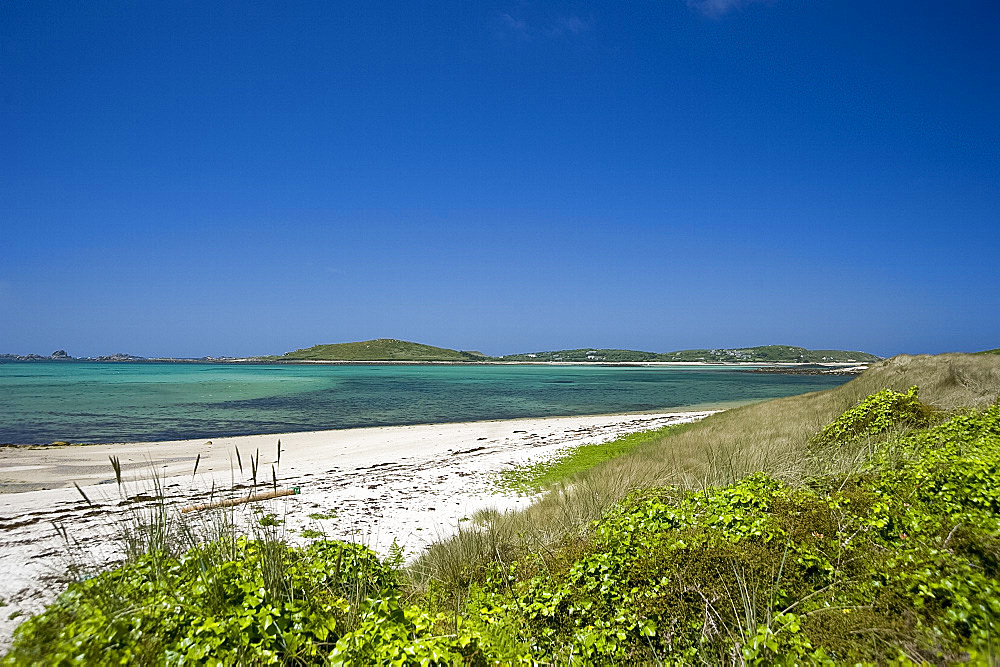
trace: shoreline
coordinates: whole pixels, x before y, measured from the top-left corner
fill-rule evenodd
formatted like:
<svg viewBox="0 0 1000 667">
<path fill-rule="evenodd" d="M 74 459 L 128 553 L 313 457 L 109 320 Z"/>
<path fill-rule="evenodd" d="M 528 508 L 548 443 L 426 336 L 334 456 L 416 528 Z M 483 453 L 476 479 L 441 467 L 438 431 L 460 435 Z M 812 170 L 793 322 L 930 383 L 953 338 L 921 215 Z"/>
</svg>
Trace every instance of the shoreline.
<svg viewBox="0 0 1000 667">
<path fill-rule="evenodd" d="M 296 360 L 247 358 L 150 358 L 116 359 L 76 358 L 58 359 L 45 358 L 33 359 L 1 359 L 0 363 L 55 363 L 59 364 L 80 363 L 113 364 L 147 363 L 217 365 L 432 365 L 478 366 L 503 365 L 549 366 L 637 367 L 697 367 L 748 368 L 764 366 L 779 366 L 786 367 L 809 366 L 844 367 L 870 364 L 875 362 L 785 362 L 775 361 L 737 362 L 683 361 L 519 361 L 485 360 L 481 361 L 436 360 Z"/>
<path fill-rule="evenodd" d="M 389 424 L 366 426 L 349 426 L 302 431 L 265 433 L 244 433 L 186 438 L 143 441 L 78 442 L 64 441 L 55 441 L 51 443 L 0 443 L 0 498 L 5 493 L 3 471 L 4 461 L 10 451 L 49 450 L 66 447 L 79 448 L 146 445 L 154 447 L 190 443 L 218 442 L 242 438 L 282 438 L 307 434 L 338 433 L 348 431 L 366 431 L 370 429 L 386 429 L 429 426 L 483 424 L 501 422 L 572 419 L 596 417 L 617 417 L 712 412 L 731 409 L 770 399 L 716 401 L 688 405 L 636 410 L 579 414 L 507 417 L 494 419 L 474 419 L 466 421 L 420 422 L 409 424 Z"/>
<path fill-rule="evenodd" d="M 189 440 L 0 449 L 0 598 L 7 603 L 0 618 L 0 652 L 8 646 L 14 627 L 29 614 L 37 613 L 66 586 L 67 548 L 52 526 L 62 525 L 94 564 L 109 564 L 117 558 L 113 535 L 127 513 L 157 506 L 155 488 L 162 489 L 171 512 L 210 498 L 243 496 L 252 487 L 250 458 L 258 459 L 258 487 L 270 491 L 273 474 L 279 488 L 300 487 L 301 494 L 239 507 L 242 521 L 257 521 L 262 511 L 283 519 L 282 529 L 291 542 L 304 542 L 303 530 L 317 530 L 329 538 L 362 542 L 384 555 L 395 541 L 411 559 L 431 543 L 447 537 L 479 510 L 491 508 L 506 511 L 528 506 L 534 497 L 497 492 L 496 474 L 513 467 L 551 461 L 570 448 L 611 440 L 629 433 L 702 419 L 718 410 L 684 411 L 554 417 L 346 429 Z M 119 489 L 109 460 L 114 455 L 121 461 L 123 491 Z M 89 500 L 85 501 L 73 484 L 78 484 Z M 282 444 L 279 466 L 276 443 Z"/>
<path fill-rule="evenodd" d="M 41 492 L 82 486 L 111 484 L 116 481 L 108 457 L 117 456 L 122 462 L 122 470 L 134 474 L 122 476 L 124 481 L 133 482 L 151 479 L 153 466 L 158 476 L 167 477 L 189 474 L 198 458 L 198 475 L 230 473 L 255 452 L 262 452 L 265 465 L 277 464 L 277 442 L 281 440 L 283 461 L 289 467 L 289 457 L 295 455 L 310 460 L 319 456 L 332 456 L 358 462 L 367 457 L 387 457 L 408 440 L 430 441 L 415 454 L 443 453 L 442 442 L 461 443 L 474 436 L 477 442 L 499 443 L 499 433 L 521 435 L 529 431 L 548 430 L 552 432 L 539 438 L 551 438 L 565 425 L 580 425 L 579 429 L 565 429 L 566 434 L 586 429 L 627 428 L 623 433 L 656 428 L 632 429 L 625 425 L 707 415 L 748 404 L 753 401 L 730 401 L 685 406 L 681 409 L 606 413 L 587 415 L 568 415 L 359 427 L 291 432 L 246 434 L 216 437 L 150 441 L 67 444 L 11 445 L 0 447 L 0 513 L 4 498 L 15 494 Z"/>
</svg>

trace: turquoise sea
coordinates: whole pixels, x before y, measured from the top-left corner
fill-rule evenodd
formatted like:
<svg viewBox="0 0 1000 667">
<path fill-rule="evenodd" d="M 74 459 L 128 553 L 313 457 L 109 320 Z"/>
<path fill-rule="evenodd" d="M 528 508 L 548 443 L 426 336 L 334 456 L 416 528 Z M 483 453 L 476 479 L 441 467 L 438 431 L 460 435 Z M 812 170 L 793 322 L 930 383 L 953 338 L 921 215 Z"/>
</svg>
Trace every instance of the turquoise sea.
<svg viewBox="0 0 1000 667">
<path fill-rule="evenodd" d="M 76 443 L 163 440 L 388 425 L 662 410 L 753 401 L 825 389 L 847 381 L 844 377 L 746 373 L 732 367 L 640 367 L 473 365 L 255 365 L 170 363 L 0 362 L 0 443 L 33 444 L 67 441 Z"/>
</svg>

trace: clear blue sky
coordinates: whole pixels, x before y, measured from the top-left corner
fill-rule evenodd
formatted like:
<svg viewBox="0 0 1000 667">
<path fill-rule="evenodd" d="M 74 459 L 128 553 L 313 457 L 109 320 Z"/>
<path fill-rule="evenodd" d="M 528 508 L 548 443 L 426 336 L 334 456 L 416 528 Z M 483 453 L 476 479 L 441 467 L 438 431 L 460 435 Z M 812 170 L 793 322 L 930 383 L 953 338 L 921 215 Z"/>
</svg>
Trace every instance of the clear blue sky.
<svg viewBox="0 0 1000 667">
<path fill-rule="evenodd" d="M 994 1 L 660 0 L 653 2 L 57 2 L 6 0 L 0 5 L 0 352 L 167 355 L 278 353 L 317 343 L 392 337 L 495 354 L 586 346 L 665 350 L 779 343 L 890 354 L 983 349 L 1000 345 L 1000 5 Z"/>
</svg>

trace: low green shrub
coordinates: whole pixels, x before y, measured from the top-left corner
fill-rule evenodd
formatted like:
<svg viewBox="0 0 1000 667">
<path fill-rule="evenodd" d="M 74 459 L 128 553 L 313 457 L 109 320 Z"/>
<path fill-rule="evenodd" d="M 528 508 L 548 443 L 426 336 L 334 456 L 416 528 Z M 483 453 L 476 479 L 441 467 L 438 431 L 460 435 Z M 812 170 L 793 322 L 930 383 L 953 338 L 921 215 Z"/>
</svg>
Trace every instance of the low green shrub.
<svg viewBox="0 0 1000 667">
<path fill-rule="evenodd" d="M 315 542 L 301 549 L 274 542 L 240 540 L 229 544 L 214 542 L 191 550 L 179 558 L 150 554 L 111 571 L 74 584 L 43 613 L 18 627 L 12 649 L 0 662 L 5 665 L 65 664 L 274 664 L 417 665 L 488 664 L 475 637 L 462 629 L 462 620 L 403 602 L 394 567 L 363 546 L 332 541 Z"/>
<path fill-rule="evenodd" d="M 930 424 L 933 416 L 932 409 L 920 402 L 917 395 L 918 389 L 913 385 L 905 394 L 888 390 L 883 390 L 869 396 L 822 429 L 809 443 L 813 448 L 818 449 L 834 444 L 842 445 L 863 438 L 882 438 L 895 429 L 906 428 L 924 427 Z"/>
<path fill-rule="evenodd" d="M 387 596 L 372 603 L 362 614 L 355 629 L 341 637 L 330 656 L 330 663 L 334 665 L 419 665 L 423 667 L 430 665 L 482 665 L 491 664 L 479 647 L 479 641 L 465 629 L 460 616 L 451 616 L 441 613 L 434 614 L 416 605 L 402 605 L 397 596 Z"/>
<path fill-rule="evenodd" d="M 364 546 L 335 542 L 315 542 L 301 549 L 279 543 L 238 539 L 231 543 L 215 542 L 191 550 L 179 558 L 150 554 L 111 571 L 73 584 L 42 614 L 25 622 L 17 631 L 11 651 L 3 659 L 4 664 L 176 664 L 189 662 L 277 664 L 321 661 L 355 624 L 358 610 L 368 599 L 395 590 L 395 574 Z"/>
</svg>

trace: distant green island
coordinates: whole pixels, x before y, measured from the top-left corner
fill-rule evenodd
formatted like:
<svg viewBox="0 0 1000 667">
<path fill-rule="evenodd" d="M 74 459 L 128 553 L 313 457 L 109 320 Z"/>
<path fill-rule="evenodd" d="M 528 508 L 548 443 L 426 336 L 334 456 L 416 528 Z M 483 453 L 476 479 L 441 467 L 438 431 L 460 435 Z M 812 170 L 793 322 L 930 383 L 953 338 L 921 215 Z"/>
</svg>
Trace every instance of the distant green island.
<svg viewBox="0 0 1000 667">
<path fill-rule="evenodd" d="M 473 351 L 461 351 L 394 339 L 377 339 L 366 341 L 318 345 L 289 352 L 279 357 L 266 357 L 262 358 L 280 361 L 389 361 L 412 362 L 457 362 L 482 361 L 491 359 L 481 353 Z"/>
<path fill-rule="evenodd" d="M 461 351 L 394 339 L 378 339 L 366 341 L 319 345 L 290 352 L 280 356 L 259 358 L 271 361 L 381 361 L 414 362 L 587 362 L 698 362 L 721 363 L 745 362 L 754 363 L 870 363 L 880 360 L 879 356 L 857 351 L 829 350 L 811 350 L 801 347 L 777 345 L 730 349 L 696 349 L 662 353 L 632 350 L 584 348 L 569 350 L 546 351 L 490 357 L 476 351 Z"/>
</svg>

